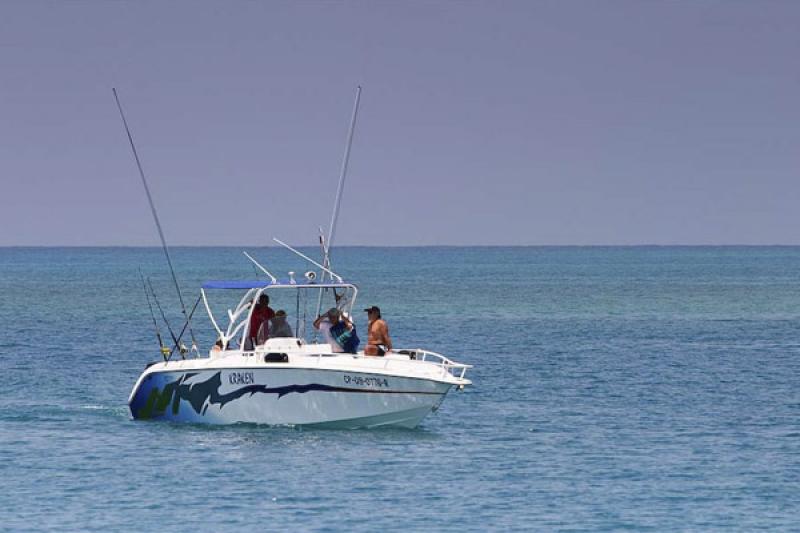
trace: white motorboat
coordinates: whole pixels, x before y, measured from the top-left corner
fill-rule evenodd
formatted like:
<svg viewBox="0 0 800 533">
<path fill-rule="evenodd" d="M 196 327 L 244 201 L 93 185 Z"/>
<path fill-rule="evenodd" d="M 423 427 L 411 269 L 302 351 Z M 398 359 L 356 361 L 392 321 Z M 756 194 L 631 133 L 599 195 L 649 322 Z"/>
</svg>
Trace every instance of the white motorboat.
<svg viewBox="0 0 800 533">
<path fill-rule="evenodd" d="M 356 353 L 334 352 L 334 346 L 305 340 L 305 311 L 309 300 L 323 294 L 335 294 L 340 311 L 351 314 L 358 290 L 356 286 L 345 282 L 337 275 L 329 282 L 315 283 L 315 272 L 309 272 L 306 279 L 299 283 L 291 277 L 287 280 L 228 281 L 206 282 L 201 290 L 201 297 L 220 342 L 207 356 L 151 363 L 138 379 L 129 397 L 129 405 L 134 418 L 222 424 L 246 423 L 344 428 L 367 428 L 385 426 L 413 428 L 430 412 L 436 410 L 452 387 L 461 389 L 472 382 L 464 377 L 469 365 L 455 362 L 440 354 L 421 349 L 394 349 L 379 357 Z M 263 293 L 270 293 L 274 302 L 279 291 L 293 291 L 297 312 L 293 337 L 269 338 L 263 344 L 247 349 L 250 322 L 255 303 Z M 207 291 L 212 289 L 245 291 L 235 309 L 227 311 L 228 325 L 223 329 L 213 314 Z"/>
<path fill-rule="evenodd" d="M 269 279 L 253 281 L 206 282 L 194 309 L 202 299 L 219 341 L 206 357 L 185 358 L 186 353 L 195 354 L 195 338 L 191 326 L 192 313 L 187 313 L 155 206 L 117 92 L 113 92 L 151 210 L 180 303 L 192 340 L 192 352 L 184 350 L 180 341 L 183 331 L 177 336 L 170 330 L 174 345 L 172 351 L 164 345 L 152 308 L 153 321 L 164 360 L 147 366 L 133 387 L 128 402 L 134 418 L 225 424 L 247 423 L 355 428 L 386 426 L 415 427 L 429 413 L 438 408 L 451 387 L 461 388 L 472 383 L 464 377 L 469 365 L 457 363 L 440 354 L 420 349 L 390 350 L 382 356 L 366 355 L 362 352 L 342 353 L 334 345 L 315 342 L 317 335 L 307 327 L 309 295 L 317 300 L 314 315 L 319 313 L 324 295 L 334 295 L 334 304 L 339 312 L 351 313 L 358 290 L 330 269 L 330 250 L 333 243 L 361 91 L 358 86 L 327 240 L 320 234 L 324 264 L 320 264 L 280 241 L 276 241 L 321 269 L 320 278 L 311 270 L 299 284 L 290 271 L 288 280 L 280 281 L 249 255 L 244 253 Z M 289 337 L 265 338 L 261 344 L 252 341 L 250 325 L 255 304 L 264 293 L 285 294 L 287 290 L 295 295 L 294 329 Z M 245 291 L 234 310 L 227 309 L 228 324 L 223 331 L 213 313 L 206 291 L 212 289 Z M 182 359 L 170 360 L 176 349 Z M 156 298 L 164 323 L 169 324 Z M 306 339 L 306 331 L 312 332 L 310 341 Z M 327 273 L 331 281 L 323 282 Z"/>
</svg>

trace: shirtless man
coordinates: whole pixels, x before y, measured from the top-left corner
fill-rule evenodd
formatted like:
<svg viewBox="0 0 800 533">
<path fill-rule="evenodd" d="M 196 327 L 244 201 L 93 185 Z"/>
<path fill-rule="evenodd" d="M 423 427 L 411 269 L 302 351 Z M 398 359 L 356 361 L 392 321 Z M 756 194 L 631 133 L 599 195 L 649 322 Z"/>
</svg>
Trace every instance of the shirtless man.
<svg viewBox="0 0 800 533">
<path fill-rule="evenodd" d="M 368 313 L 368 340 L 364 351 L 365 355 L 383 356 L 387 352 L 392 350 L 392 345 L 387 324 L 381 317 L 380 309 L 376 306 L 373 306 L 364 310 Z"/>
</svg>

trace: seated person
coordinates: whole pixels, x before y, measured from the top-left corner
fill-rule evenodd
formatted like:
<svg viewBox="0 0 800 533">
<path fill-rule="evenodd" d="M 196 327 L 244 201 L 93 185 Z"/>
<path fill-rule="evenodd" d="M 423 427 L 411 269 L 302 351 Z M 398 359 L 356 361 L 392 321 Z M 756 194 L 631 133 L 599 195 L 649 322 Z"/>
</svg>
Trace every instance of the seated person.
<svg viewBox="0 0 800 533">
<path fill-rule="evenodd" d="M 223 348 L 223 343 L 222 338 L 218 337 L 211 349 L 215 352 L 227 350 L 231 349 L 230 348 L 230 340 Z"/>
<path fill-rule="evenodd" d="M 323 334 L 326 343 L 330 344 L 331 348 L 334 353 L 356 353 L 360 341 L 358 337 L 354 326 L 350 320 L 346 317 L 336 308 L 332 308 L 323 315 L 320 315 L 315 321 L 313 326 Z"/>
<path fill-rule="evenodd" d="M 270 334 L 272 338 L 281 337 L 293 337 L 292 329 L 291 328 L 287 321 L 287 316 L 285 311 L 281 309 L 276 312 L 274 317 L 271 319 Z"/>
</svg>

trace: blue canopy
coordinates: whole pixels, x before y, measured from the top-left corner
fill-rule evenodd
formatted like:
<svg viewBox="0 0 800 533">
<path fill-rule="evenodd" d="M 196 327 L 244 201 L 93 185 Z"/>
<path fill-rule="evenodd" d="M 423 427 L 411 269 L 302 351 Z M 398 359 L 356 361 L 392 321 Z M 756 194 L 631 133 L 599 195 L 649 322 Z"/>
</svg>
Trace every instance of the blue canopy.
<svg viewBox="0 0 800 533">
<path fill-rule="evenodd" d="M 219 281 L 207 281 L 202 286 L 203 289 L 245 289 L 260 288 L 268 286 L 273 283 L 269 280 L 221 280 Z"/>
<path fill-rule="evenodd" d="M 202 286 L 203 289 L 244 289 L 263 288 L 271 286 L 304 286 L 315 285 L 318 283 L 312 282 L 308 282 L 304 280 L 298 280 L 294 283 L 287 279 L 274 282 L 266 280 L 220 280 L 206 281 Z M 350 285 L 336 281 L 327 281 L 322 284 L 323 286 L 338 285 Z"/>
</svg>

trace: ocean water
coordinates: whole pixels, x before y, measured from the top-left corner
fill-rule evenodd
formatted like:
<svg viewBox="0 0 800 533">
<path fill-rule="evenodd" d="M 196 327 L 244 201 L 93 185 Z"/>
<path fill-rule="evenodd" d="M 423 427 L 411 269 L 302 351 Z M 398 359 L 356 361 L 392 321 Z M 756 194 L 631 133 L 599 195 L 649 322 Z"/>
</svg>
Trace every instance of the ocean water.
<svg viewBox="0 0 800 533">
<path fill-rule="evenodd" d="M 315 430 L 244 425 L 219 427 L 132 421 L 125 401 L 143 366 L 159 356 L 137 268 L 148 274 L 175 324 L 177 306 L 160 248 L 0 248 L 0 376 L 0 530 L 188 531 L 295 530 L 334 531 L 530 531 L 681 530 L 796 531 L 800 529 L 800 247 L 601 247 L 445 248 L 340 248 L 333 259 L 338 270 L 360 285 L 359 304 L 382 306 L 397 346 L 430 348 L 472 365 L 473 387 L 449 395 L 440 409 L 414 430 Z M 172 257 L 188 299 L 192 302 L 205 279 L 251 278 L 256 274 L 237 248 L 175 248 Z M 249 250 L 277 272 L 307 269 L 286 251 L 268 248 Z M 205 349 L 211 340 L 208 321 L 198 314 L 194 325 Z"/>
</svg>

